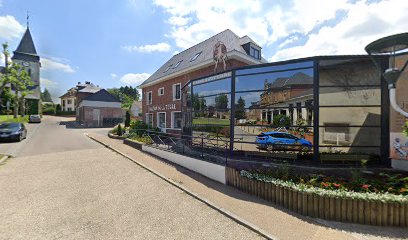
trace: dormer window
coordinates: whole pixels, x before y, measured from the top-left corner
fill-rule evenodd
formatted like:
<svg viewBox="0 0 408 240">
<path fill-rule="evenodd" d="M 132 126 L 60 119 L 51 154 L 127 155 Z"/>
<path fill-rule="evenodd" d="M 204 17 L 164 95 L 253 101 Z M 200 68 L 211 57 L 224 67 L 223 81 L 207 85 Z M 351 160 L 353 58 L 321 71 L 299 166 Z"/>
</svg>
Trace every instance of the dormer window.
<svg viewBox="0 0 408 240">
<path fill-rule="evenodd" d="M 200 55 L 202 52 L 199 52 L 193 56 L 190 61 L 191 62 L 195 61 Z"/>
<path fill-rule="evenodd" d="M 171 65 L 169 65 L 163 73 L 165 73 L 172 67 L 172 63 Z"/>
<path fill-rule="evenodd" d="M 181 63 L 183 60 L 182 60 L 178 62 L 177 62 L 173 68 L 174 69 L 178 67 Z"/>
<path fill-rule="evenodd" d="M 251 56 L 257 59 L 260 59 L 260 50 L 255 48 L 251 46 L 250 49 L 250 56 Z"/>
</svg>

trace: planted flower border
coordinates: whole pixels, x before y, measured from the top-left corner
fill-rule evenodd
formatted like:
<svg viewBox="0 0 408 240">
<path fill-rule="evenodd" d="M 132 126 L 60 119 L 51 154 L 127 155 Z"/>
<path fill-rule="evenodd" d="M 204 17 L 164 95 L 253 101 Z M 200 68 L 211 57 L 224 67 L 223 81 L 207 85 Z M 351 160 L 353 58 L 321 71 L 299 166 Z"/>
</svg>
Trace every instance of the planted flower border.
<svg viewBox="0 0 408 240">
<path fill-rule="evenodd" d="M 252 173 L 244 170 L 240 171 L 227 167 L 226 172 L 227 184 L 237 188 L 243 191 L 279 205 L 285 208 L 303 215 L 313 217 L 330 220 L 373 225 L 388 226 L 408 227 L 408 197 L 402 195 L 370 193 L 362 193 L 339 190 L 330 190 L 317 188 L 278 179 L 256 173 Z"/>
</svg>

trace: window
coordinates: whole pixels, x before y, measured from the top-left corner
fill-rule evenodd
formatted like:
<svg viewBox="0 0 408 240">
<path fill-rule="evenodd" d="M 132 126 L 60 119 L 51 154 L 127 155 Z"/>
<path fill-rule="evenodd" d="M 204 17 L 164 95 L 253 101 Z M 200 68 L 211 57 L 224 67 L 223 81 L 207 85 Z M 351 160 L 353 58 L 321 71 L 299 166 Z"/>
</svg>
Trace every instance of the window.
<svg viewBox="0 0 408 240">
<path fill-rule="evenodd" d="M 183 60 L 180 61 L 176 63 L 178 64 L 174 64 L 176 65 L 172 68 L 174 69 L 178 67 L 181 63 Z"/>
<path fill-rule="evenodd" d="M 160 88 L 158 90 L 158 96 L 160 96 L 164 95 L 164 87 Z"/>
<path fill-rule="evenodd" d="M 62 106 L 65 107 L 65 102 L 67 101 L 63 100 L 62 101 Z"/>
<path fill-rule="evenodd" d="M 260 59 L 260 51 L 257 49 L 253 47 L 251 47 L 250 50 L 250 56 L 251 56 L 257 59 Z"/>
<path fill-rule="evenodd" d="M 195 61 L 200 55 L 202 52 L 199 52 L 193 56 L 190 61 L 191 62 Z"/>
<path fill-rule="evenodd" d="M 158 119 L 157 123 L 157 127 L 162 128 L 166 128 L 166 113 L 164 112 L 159 112 L 158 114 L 157 112 Z"/>
<path fill-rule="evenodd" d="M 181 98 L 181 83 L 176 83 L 178 84 L 174 84 L 173 87 L 173 100 L 180 100 Z"/>
<path fill-rule="evenodd" d="M 151 105 L 152 103 L 152 91 L 148 91 L 150 92 L 147 92 L 146 99 L 146 103 L 147 105 Z"/>
<path fill-rule="evenodd" d="M 172 64 L 168 66 L 163 73 L 166 73 L 172 66 Z"/>
<path fill-rule="evenodd" d="M 172 128 L 179 129 L 181 129 L 182 116 L 181 112 L 172 112 Z"/>
<path fill-rule="evenodd" d="M 153 114 L 151 113 L 147 113 L 146 116 L 146 122 L 149 126 L 153 126 Z"/>
<path fill-rule="evenodd" d="M 72 100 L 70 99 L 68 99 L 67 102 L 67 104 L 72 104 Z"/>
</svg>

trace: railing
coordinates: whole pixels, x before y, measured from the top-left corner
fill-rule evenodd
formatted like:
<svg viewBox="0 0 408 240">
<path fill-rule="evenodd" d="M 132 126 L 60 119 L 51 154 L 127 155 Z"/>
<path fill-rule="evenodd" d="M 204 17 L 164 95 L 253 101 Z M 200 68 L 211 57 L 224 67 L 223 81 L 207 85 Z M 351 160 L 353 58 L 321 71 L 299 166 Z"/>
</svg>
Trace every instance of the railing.
<svg viewBox="0 0 408 240">
<path fill-rule="evenodd" d="M 221 137 L 214 137 L 203 134 L 197 134 L 192 136 L 172 133 L 166 133 L 143 129 L 134 129 L 129 131 L 129 138 L 141 141 L 150 146 L 164 150 L 178 153 L 183 155 L 187 155 L 207 161 L 225 165 L 229 156 L 229 151 L 230 147 L 229 140 L 226 140 Z"/>
</svg>

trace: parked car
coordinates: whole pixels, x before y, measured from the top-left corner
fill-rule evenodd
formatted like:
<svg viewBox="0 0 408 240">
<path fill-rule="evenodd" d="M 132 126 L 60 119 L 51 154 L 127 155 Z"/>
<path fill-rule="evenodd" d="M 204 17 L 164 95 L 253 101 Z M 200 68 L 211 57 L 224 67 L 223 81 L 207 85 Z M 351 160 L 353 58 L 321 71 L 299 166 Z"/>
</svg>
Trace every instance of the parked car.
<svg viewBox="0 0 408 240">
<path fill-rule="evenodd" d="M 21 141 L 27 137 L 27 130 L 23 123 L 1 123 L 0 126 L 0 140 L 10 140 Z"/>
<path fill-rule="evenodd" d="M 41 123 L 41 117 L 38 115 L 30 115 L 29 118 L 29 123 Z"/>
<path fill-rule="evenodd" d="M 265 132 L 263 133 L 262 133 L 256 137 L 256 142 L 257 146 L 261 149 L 265 149 L 269 151 L 275 150 L 278 149 L 288 149 L 292 148 L 295 149 L 300 147 L 303 150 L 308 150 L 312 147 L 312 143 L 309 141 L 304 139 L 285 132 Z"/>
</svg>

